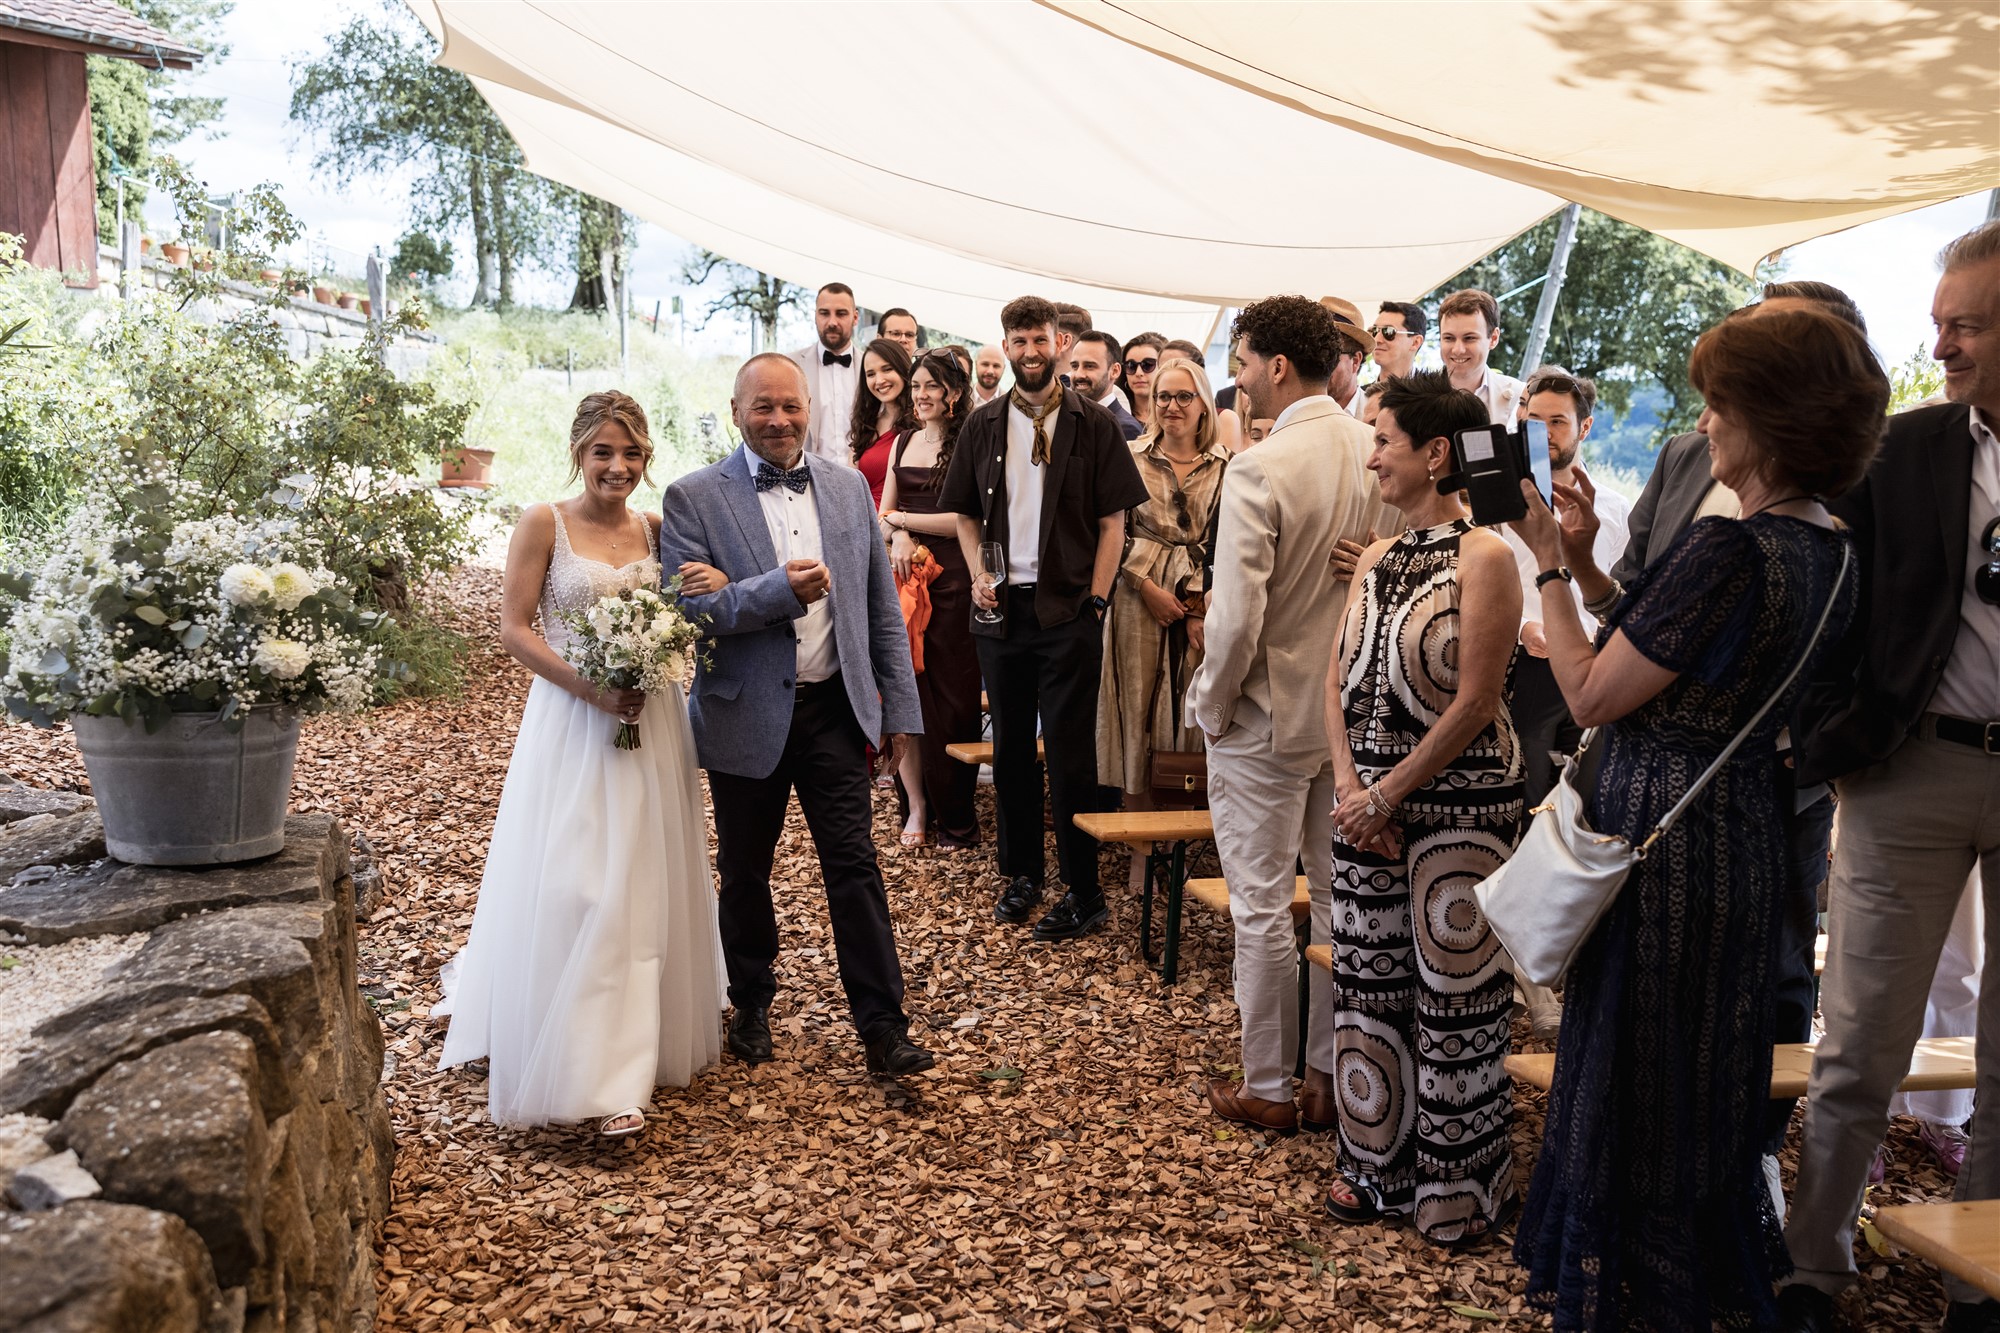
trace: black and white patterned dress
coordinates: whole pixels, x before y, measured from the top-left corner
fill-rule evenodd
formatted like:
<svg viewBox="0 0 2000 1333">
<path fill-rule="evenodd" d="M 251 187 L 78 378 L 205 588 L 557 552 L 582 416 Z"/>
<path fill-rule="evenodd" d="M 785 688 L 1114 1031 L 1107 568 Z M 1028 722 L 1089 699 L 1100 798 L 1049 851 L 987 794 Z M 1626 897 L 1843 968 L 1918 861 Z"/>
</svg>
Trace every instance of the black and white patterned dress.
<svg viewBox="0 0 2000 1333">
<path fill-rule="evenodd" d="M 1508 962 L 1474 898 L 1473 887 L 1507 860 L 1518 840 L 1523 810 L 1523 780 L 1515 731 L 1503 705 L 1499 716 L 1426 785 L 1409 795 L 1398 812 L 1406 846 L 1395 860 L 1351 847 L 1335 836 L 1333 847 L 1333 922 L 1340 1169 L 1359 1197 L 1391 1215 L 1410 1216 L 1428 1239 L 1458 1239 L 1476 1217 L 1490 1225 L 1515 1192 L 1510 1146 L 1511 1084 L 1502 1064 L 1508 1052 L 1513 980 Z M 1369 571 L 1342 633 L 1343 701 L 1352 756 L 1363 780 L 1372 784 L 1411 753 L 1455 699 L 1459 676 L 1460 614 L 1459 547 L 1471 525 L 1463 520 L 1405 533 Z"/>
</svg>

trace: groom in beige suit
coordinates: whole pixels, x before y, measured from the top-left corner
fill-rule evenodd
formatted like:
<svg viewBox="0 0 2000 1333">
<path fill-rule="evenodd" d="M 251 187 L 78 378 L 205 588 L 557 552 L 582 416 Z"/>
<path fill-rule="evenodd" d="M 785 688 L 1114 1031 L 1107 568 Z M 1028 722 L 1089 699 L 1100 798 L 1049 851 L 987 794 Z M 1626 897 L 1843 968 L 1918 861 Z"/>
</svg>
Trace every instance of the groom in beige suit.
<svg viewBox="0 0 2000 1333">
<path fill-rule="evenodd" d="M 1346 590 L 1329 561 L 1337 542 L 1395 530 L 1401 519 L 1381 502 L 1375 476 L 1365 468 L 1373 434 L 1327 394 L 1335 362 L 1359 343 L 1323 305 L 1300 296 L 1276 296 L 1245 307 L 1231 328 L 1243 366 L 1236 383 L 1276 424 L 1263 441 L 1230 461 L 1221 490 L 1204 659 L 1186 695 L 1186 722 L 1207 734 L 1210 807 L 1236 929 L 1236 992 L 1243 1025 L 1243 1086 L 1209 1085 L 1211 1107 L 1228 1120 L 1285 1133 L 1329 1128 L 1334 1119 L 1332 1022 L 1310 1025 L 1306 1083 L 1295 1110 L 1292 1081 L 1298 1046 L 1297 963 L 1291 914 L 1296 862 L 1302 860 L 1311 887 L 1313 940 L 1331 939 L 1330 846 L 1336 794 L 1324 719 L 1326 682 Z M 1312 1008 L 1331 1015 L 1331 977 L 1314 969 Z"/>
</svg>

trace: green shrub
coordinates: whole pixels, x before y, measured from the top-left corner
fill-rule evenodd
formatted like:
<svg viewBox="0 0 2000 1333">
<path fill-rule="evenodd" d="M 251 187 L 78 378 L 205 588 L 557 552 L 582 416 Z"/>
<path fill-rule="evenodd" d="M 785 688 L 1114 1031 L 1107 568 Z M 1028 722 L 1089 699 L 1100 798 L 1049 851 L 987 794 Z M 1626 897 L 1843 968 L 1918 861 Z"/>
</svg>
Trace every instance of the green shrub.
<svg viewBox="0 0 2000 1333">
<path fill-rule="evenodd" d="M 372 639 L 384 667 L 377 683 L 376 703 L 383 704 L 402 698 L 439 698 L 454 700 L 462 696 L 465 681 L 463 664 L 471 646 L 465 637 L 447 627 L 419 604 L 413 604 L 404 612 L 382 623 Z"/>
</svg>

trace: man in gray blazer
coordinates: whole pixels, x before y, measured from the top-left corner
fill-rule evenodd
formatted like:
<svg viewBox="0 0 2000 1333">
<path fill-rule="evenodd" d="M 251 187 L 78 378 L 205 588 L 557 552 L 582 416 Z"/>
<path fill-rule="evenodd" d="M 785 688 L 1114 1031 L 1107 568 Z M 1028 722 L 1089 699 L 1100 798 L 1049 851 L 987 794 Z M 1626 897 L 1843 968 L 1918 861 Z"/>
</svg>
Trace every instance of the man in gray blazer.
<svg viewBox="0 0 2000 1333">
<path fill-rule="evenodd" d="M 720 929 L 733 1009 L 726 1038 L 730 1052 L 753 1064 L 772 1058 L 768 1011 L 774 996 L 778 930 L 768 882 L 789 799 L 795 789 L 820 859 L 842 980 L 871 1074 L 901 1076 L 932 1067 L 934 1057 L 909 1041 L 902 976 L 871 832 L 872 802 L 864 747 L 878 736 L 887 772 L 901 763 L 910 737 L 922 729 L 907 636 L 866 481 L 857 471 L 805 455 L 811 408 L 805 377 L 791 358 L 769 352 L 749 360 L 738 373 L 730 411 L 746 443 L 729 458 L 679 479 L 666 490 L 660 541 L 663 569 L 696 560 L 719 568 L 731 582 L 715 593 L 685 599 L 690 613 L 707 619 L 707 658 L 697 669 L 688 707 L 699 761 L 709 774 L 716 830 Z"/>
</svg>

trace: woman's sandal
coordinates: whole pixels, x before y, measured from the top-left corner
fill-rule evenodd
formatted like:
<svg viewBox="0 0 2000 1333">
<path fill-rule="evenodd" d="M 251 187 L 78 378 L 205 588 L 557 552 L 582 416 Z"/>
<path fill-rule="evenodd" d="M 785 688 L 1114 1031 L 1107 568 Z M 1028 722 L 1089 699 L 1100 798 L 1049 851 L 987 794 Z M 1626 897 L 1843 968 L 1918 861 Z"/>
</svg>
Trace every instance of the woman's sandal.
<svg viewBox="0 0 2000 1333">
<path fill-rule="evenodd" d="M 1383 1215 L 1380 1210 L 1362 1196 L 1352 1184 L 1343 1178 L 1339 1178 L 1327 1189 L 1324 1202 L 1327 1213 L 1338 1221 L 1350 1224 L 1366 1224 L 1380 1221 Z M 1348 1199 L 1344 1202 L 1336 1196 L 1335 1190 L 1344 1191 Z"/>
<path fill-rule="evenodd" d="M 608 1139 L 615 1139 L 634 1136 L 642 1132 L 645 1126 L 645 1117 L 641 1108 L 631 1107 L 605 1118 L 599 1123 L 599 1136 Z"/>
<path fill-rule="evenodd" d="M 1465 1252 L 1479 1247 L 1492 1239 L 1501 1227 L 1511 1220 L 1519 1210 L 1520 1200 L 1518 1195 L 1504 1204 L 1492 1220 L 1478 1217 L 1466 1219 L 1467 1230 L 1457 1237 L 1447 1240 L 1426 1238 L 1431 1245 L 1449 1252 Z"/>
</svg>

